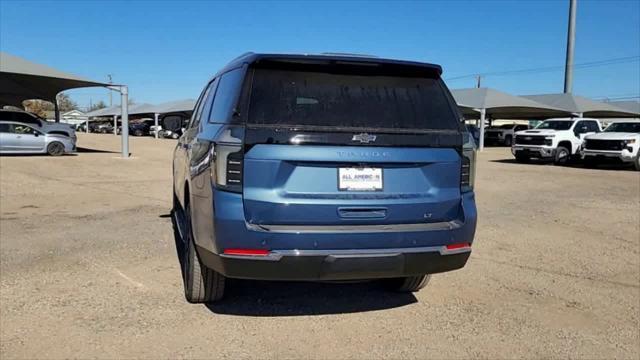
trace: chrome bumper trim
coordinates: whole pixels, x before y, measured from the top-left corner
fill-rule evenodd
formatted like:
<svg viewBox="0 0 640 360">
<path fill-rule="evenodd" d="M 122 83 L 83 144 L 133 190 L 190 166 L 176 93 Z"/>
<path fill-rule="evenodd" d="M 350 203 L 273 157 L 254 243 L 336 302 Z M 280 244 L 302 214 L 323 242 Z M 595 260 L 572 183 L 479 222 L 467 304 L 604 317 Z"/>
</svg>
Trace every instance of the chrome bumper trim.
<svg viewBox="0 0 640 360">
<path fill-rule="evenodd" d="M 454 230 L 462 227 L 464 223 L 458 220 L 453 221 L 429 223 L 397 224 L 383 225 L 263 225 L 245 223 L 248 230 L 261 232 L 276 233 L 314 234 L 331 233 L 363 233 L 386 232 L 418 232 L 425 231 Z"/>
<path fill-rule="evenodd" d="M 437 252 L 441 255 L 450 255 L 471 252 L 471 247 L 460 248 L 450 250 L 443 246 L 433 246 L 431 247 L 397 248 L 379 249 L 350 249 L 318 250 L 274 250 L 265 256 L 256 256 L 236 255 L 220 254 L 219 256 L 225 258 L 248 260 L 273 261 L 278 261 L 283 257 L 288 256 L 292 257 L 307 256 L 330 256 L 338 258 L 353 257 L 372 257 L 393 256 L 411 253 Z"/>
</svg>

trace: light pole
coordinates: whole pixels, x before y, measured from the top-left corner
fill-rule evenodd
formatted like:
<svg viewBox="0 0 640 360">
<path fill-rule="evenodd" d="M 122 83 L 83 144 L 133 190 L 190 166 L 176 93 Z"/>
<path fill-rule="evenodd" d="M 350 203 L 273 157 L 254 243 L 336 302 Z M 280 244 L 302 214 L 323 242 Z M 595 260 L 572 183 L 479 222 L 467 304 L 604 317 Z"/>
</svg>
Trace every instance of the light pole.
<svg viewBox="0 0 640 360">
<path fill-rule="evenodd" d="M 569 0 L 570 4 L 569 11 L 569 20 L 568 25 L 567 44 L 566 59 L 565 70 L 564 89 L 564 93 L 572 93 L 573 71 L 574 54 L 575 42 L 576 10 L 577 6 L 577 0 Z"/>
<path fill-rule="evenodd" d="M 110 89 L 109 94 L 109 105 L 111 108 L 112 104 L 112 92 Z M 109 79 L 109 84 L 113 84 L 112 80 L 112 76 L 111 74 L 107 74 L 107 76 Z"/>
</svg>

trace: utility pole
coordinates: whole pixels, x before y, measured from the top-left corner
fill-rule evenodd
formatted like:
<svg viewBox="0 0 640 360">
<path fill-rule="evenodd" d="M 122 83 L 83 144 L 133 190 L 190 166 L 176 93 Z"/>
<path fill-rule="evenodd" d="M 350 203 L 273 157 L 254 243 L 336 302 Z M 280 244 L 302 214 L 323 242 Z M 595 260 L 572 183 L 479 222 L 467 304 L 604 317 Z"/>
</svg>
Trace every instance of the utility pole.
<svg viewBox="0 0 640 360">
<path fill-rule="evenodd" d="M 481 75 L 477 75 L 476 77 L 477 81 L 477 86 L 475 87 L 480 88 L 481 86 L 481 80 L 482 76 Z"/>
<path fill-rule="evenodd" d="M 109 90 L 109 105 L 111 108 L 112 104 L 112 90 Z M 109 78 L 109 82 L 110 86 L 112 83 L 113 85 L 112 76 L 111 74 L 107 74 L 107 77 Z"/>
<path fill-rule="evenodd" d="M 576 12 L 577 4 L 577 0 L 569 0 L 570 5 L 569 10 L 568 32 L 567 37 L 566 66 L 565 66 L 564 93 L 572 93 L 573 71 L 574 56 L 575 40 Z"/>
</svg>

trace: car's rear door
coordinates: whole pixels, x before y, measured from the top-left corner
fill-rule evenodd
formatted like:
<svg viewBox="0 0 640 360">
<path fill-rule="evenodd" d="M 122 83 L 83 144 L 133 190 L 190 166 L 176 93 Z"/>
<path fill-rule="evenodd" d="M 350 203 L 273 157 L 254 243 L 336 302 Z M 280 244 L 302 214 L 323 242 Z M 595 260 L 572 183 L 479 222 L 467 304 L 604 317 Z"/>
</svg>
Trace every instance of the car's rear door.
<svg viewBox="0 0 640 360">
<path fill-rule="evenodd" d="M 16 136 L 13 132 L 13 126 L 11 123 L 7 123 L 3 122 L 4 123 L 0 123 L 0 151 L 6 152 L 15 150 L 15 146 Z"/>
<path fill-rule="evenodd" d="M 462 128 L 459 115 L 448 92 L 437 74 L 417 76 L 373 73 L 369 70 L 363 73 L 352 74 L 353 69 L 314 69 L 312 70 L 255 69 L 247 121 L 243 170 L 243 193 L 245 217 L 248 223 L 260 225 L 292 225 L 403 224 L 452 221 L 461 217 L 460 198 Z"/>
</svg>

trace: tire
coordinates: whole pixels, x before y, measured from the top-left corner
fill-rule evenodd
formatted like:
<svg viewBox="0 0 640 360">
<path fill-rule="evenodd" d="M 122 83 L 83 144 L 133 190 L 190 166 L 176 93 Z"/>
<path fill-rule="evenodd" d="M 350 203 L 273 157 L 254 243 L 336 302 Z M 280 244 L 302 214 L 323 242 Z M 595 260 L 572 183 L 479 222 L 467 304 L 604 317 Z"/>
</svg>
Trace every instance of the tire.
<svg viewBox="0 0 640 360">
<path fill-rule="evenodd" d="M 133 134 L 135 136 L 142 136 L 143 134 L 144 133 L 140 130 L 135 130 Z"/>
<path fill-rule="evenodd" d="M 640 151 L 636 158 L 634 164 L 635 169 L 636 171 L 640 171 Z"/>
<path fill-rule="evenodd" d="M 47 153 L 52 156 L 60 156 L 64 154 L 65 152 L 65 148 L 63 144 L 59 142 L 55 141 L 56 142 L 51 142 L 47 147 Z"/>
<path fill-rule="evenodd" d="M 529 155 L 524 154 L 521 152 L 516 152 L 515 157 L 516 161 L 520 163 L 527 163 L 531 160 L 530 159 Z"/>
<path fill-rule="evenodd" d="M 103 128 L 103 129 L 100 130 L 100 133 L 105 134 L 107 133 L 107 130 Z"/>
<path fill-rule="evenodd" d="M 172 139 L 178 139 L 179 137 L 180 136 L 176 133 L 172 133 L 171 136 Z"/>
<path fill-rule="evenodd" d="M 416 292 L 420 290 L 425 287 L 428 283 L 432 275 L 419 275 L 421 276 L 416 276 L 401 278 L 386 279 L 385 281 L 388 288 L 393 291 L 400 292 Z"/>
<path fill-rule="evenodd" d="M 193 239 L 191 224 L 190 206 L 187 202 L 184 212 L 183 237 L 182 268 L 185 296 L 186 300 L 191 303 L 201 303 L 214 302 L 222 299 L 225 291 L 225 277 L 202 264 L 195 250 L 195 245 Z"/>
<path fill-rule="evenodd" d="M 507 136 L 504 141 L 504 145 L 508 147 L 510 147 L 512 144 L 512 136 Z"/>
<path fill-rule="evenodd" d="M 571 155 L 570 150 L 563 146 L 558 146 L 555 153 L 554 162 L 555 165 L 566 165 L 570 161 Z"/>
</svg>

